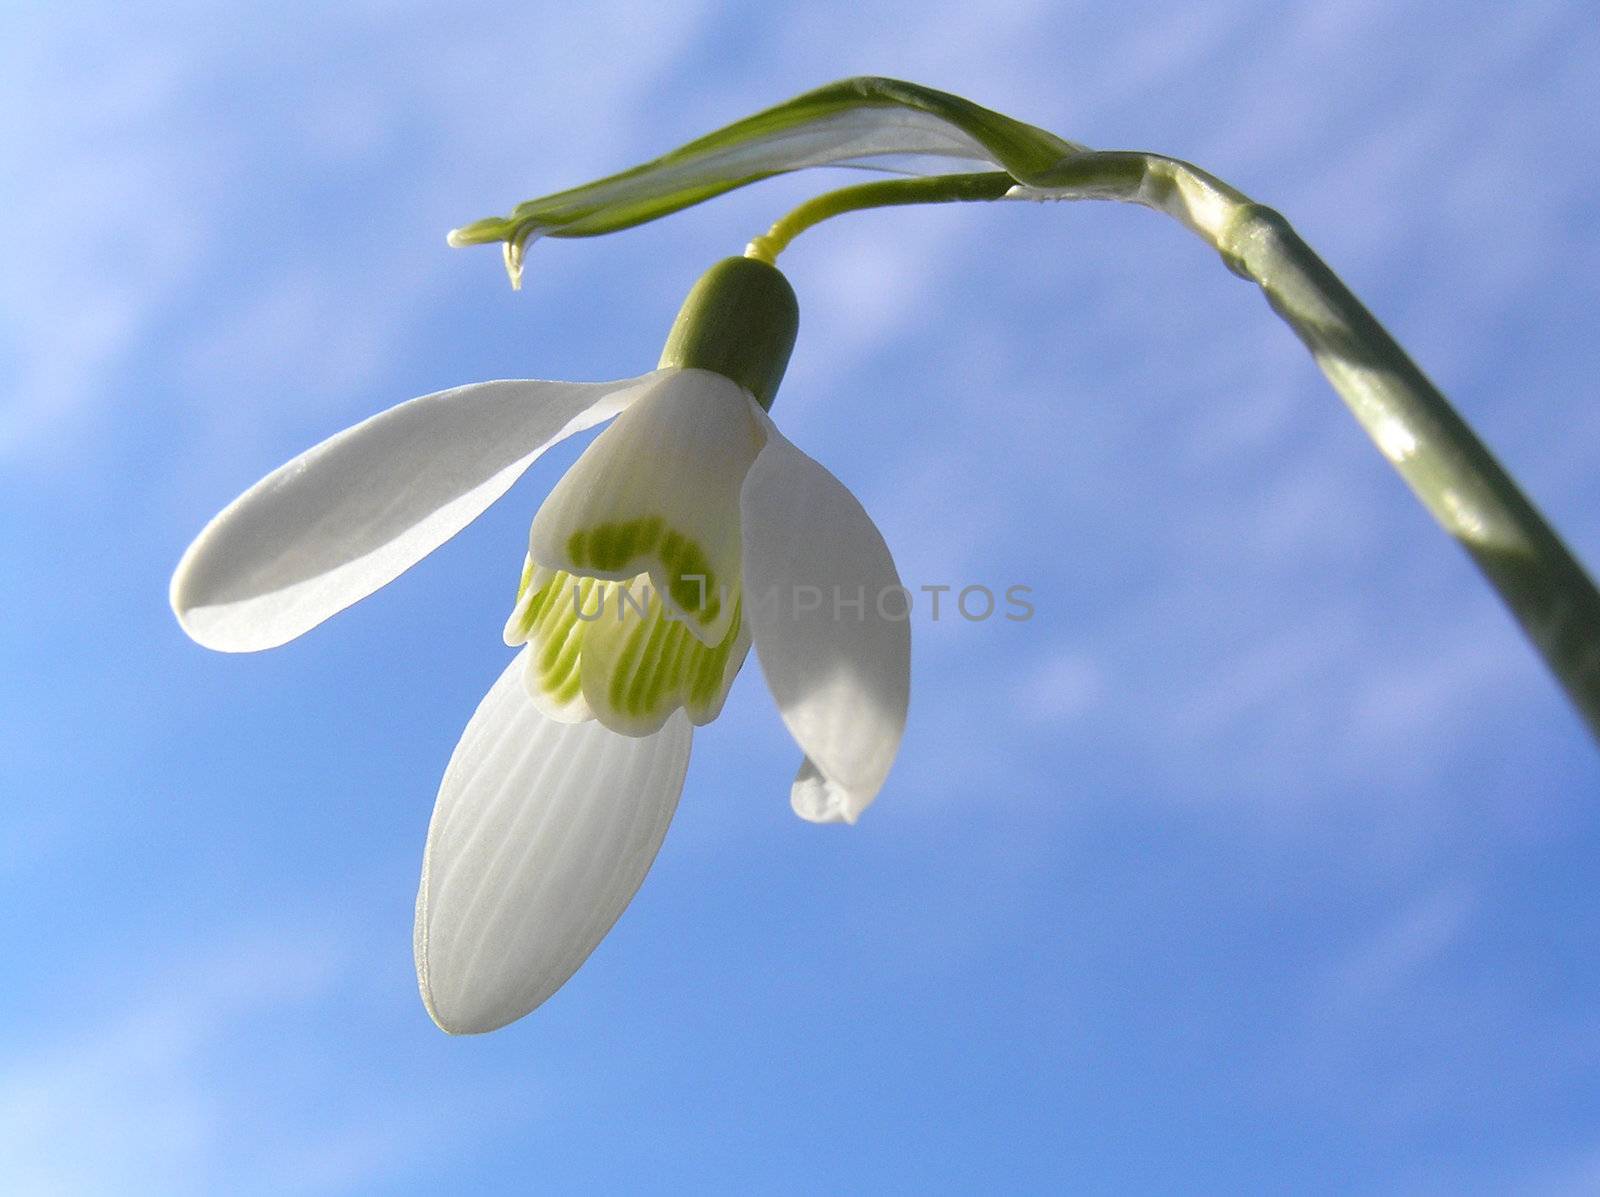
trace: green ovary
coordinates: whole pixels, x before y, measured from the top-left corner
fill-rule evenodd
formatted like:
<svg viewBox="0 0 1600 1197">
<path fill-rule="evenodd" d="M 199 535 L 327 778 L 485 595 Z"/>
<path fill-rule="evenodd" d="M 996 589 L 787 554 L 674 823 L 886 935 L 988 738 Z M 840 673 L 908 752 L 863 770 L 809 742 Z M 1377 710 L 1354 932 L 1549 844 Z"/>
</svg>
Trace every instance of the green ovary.
<svg viewBox="0 0 1600 1197">
<path fill-rule="evenodd" d="M 528 684 L 558 709 L 582 696 L 601 722 L 618 731 L 636 735 L 655 730 L 680 705 L 697 725 L 713 719 L 749 643 L 741 634 L 741 614 L 737 597 L 728 632 L 717 646 L 707 646 L 664 604 L 644 574 L 624 583 L 577 576 L 565 571 L 539 572 L 539 588 L 529 597 L 519 593 L 520 616 L 515 627 L 532 644 Z M 525 570 L 522 591 L 535 581 L 535 573 Z M 614 534 L 597 542 L 608 547 L 618 543 Z"/>
</svg>

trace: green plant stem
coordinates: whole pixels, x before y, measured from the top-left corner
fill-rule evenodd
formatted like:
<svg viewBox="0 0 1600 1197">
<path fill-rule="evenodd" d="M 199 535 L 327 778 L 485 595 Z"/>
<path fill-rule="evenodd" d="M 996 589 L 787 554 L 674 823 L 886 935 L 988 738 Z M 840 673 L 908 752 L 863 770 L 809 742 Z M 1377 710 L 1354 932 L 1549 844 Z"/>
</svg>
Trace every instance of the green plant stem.
<svg viewBox="0 0 1600 1197">
<path fill-rule="evenodd" d="M 1292 327 L 1362 426 L 1438 522 L 1461 544 L 1501 596 L 1558 679 L 1595 739 L 1600 742 L 1600 591 L 1553 530 L 1451 405 L 1356 297 L 1280 215 L 1191 164 L 1159 155 L 1129 151 L 1084 152 L 1016 181 L 1004 172 L 873 183 L 817 197 L 778 222 L 749 252 L 771 261 L 800 231 L 841 212 L 890 204 L 978 199 L 1107 200 L 1138 203 L 1174 217 L 1212 246 L 1233 272 L 1259 285 L 1272 309 Z"/>
<path fill-rule="evenodd" d="M 752 240 L 745 254 L 774 265 L 777 256 L 801 233 L 821 222 L 846 212 L 901 205 L 993 200 L 1002 198 L 1016 185 L 1013 177 L 1003 171 L 888 179 L 836 190 L 813 198 L 792 211 L 773 225 L 768 233 Z"/>
</svg>

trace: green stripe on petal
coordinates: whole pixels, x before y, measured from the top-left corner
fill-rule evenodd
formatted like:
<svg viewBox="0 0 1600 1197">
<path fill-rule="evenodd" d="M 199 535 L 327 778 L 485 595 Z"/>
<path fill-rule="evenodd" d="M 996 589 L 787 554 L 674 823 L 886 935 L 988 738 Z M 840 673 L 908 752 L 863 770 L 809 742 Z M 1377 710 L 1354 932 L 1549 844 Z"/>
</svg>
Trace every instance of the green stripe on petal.
<svg viewBox="0 0 1600 1197">
<path fill-rule="evenodd" d="M 702 724 L 716 717 L 751 643 L 736 594 L 733 600 L 733 616 L 724 639 L 711 647 L 701 642 L 672 606 L 664 602 L 647 573 L 621 583 L 576 576 L 566 571 L 539 571 L 539 616 L 526 622 L 529 651 L 524 682 L 535 704 L 549 717 L 569 722 L 593 717 L 615 732 L 634 736 L 654 734 L 677 709 L 684 708 L 694 723 Z M 532 597 L 525 593 L 520 610 L 532 604 Z"/>
<path fill-rule="evenodd" d="M 585 624 L 579 613 L 589 614 L 604 606 L 608 584 L 591 578 L 577 578 L 559 571 L 540 570 L 535 576 L 539 589 L 525 594 L 513 619 L 522 638 L 532 645 L 526 658 L 525 681 L 527 690 L 540 710 L 549 717 L 563 722 L 578 722 L 595 717 L 582 694 L 581 669 Z"/>
</svg>

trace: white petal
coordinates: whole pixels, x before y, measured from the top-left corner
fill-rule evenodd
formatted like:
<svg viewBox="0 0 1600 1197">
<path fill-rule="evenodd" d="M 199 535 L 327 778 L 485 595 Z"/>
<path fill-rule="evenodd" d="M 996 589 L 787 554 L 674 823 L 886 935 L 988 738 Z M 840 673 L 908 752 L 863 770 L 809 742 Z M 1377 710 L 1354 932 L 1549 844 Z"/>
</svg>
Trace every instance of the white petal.
<svg viewBox="0 0 1600 1197">
<path fill-rule="evenodd" d="M 443 1030 L 459 1034 L 492 1031 L 532 1011 L 566 982 L 601 940 L 633 897 L 656 855 L 679 797 L 688 763 L 692 730 L 680 713 L 654 737 L 629 739 L 592 722 L 562 725 L 540 716 L 523 687 L 521 656 L 504 671 L 471 718 L 445 773 L 429 830 L 416 909 L 414 944 L 420 989 L 428 1012 Z"/>
<path fill-rule="evenodd" d="M 814 821 L 855 821 L 884 784 L 904 730 L 909 696 L 909 620 L 899 578 L 884 540 L 855 497 L 836 478 L 779 434 L 768 422 L 768 443 L 749 472 L 742 492 L 744 607 L 763 672 L 787 726 L 808 757 L 790 794 L 795 813 Z"/>
<path fill-rule="evenodd" d="M 467 525 L 509 488 L 546 447 L 621 412 L 664 371 L 633 379 L 589 384 L 520 380 L 479 383 L 410 400 L 333 436 L 267 476 L 214 518 L 187 550 L 172 579 L 169 599 L 182 627 L 198 643 L 223 651 L 255 651 L 285 643 L 389 582 Z"/>
<path fill-rule="evenodd" d="M 829 780 L 808 756 L 803 760 L 791 789 L 791 808 L 802 818 L 813 823 L 855 822 L 860 812 L 849 789 L 838 783 Z"/>
<path fill-rule="evenodd" d="M 740 567 L 739 498 L 742 482 L 764 441 L 758 410 L 745 390 L 718 373 L 686 367 L 663 381 L 596 439 L 552 491 L 534 518 L 529 551 L 538 565 L 621 582 L 648 571 L 656 589 L 682 614 L 690 630 L 706 645 L 720 645 L 732 625 Z"/>
</svg>

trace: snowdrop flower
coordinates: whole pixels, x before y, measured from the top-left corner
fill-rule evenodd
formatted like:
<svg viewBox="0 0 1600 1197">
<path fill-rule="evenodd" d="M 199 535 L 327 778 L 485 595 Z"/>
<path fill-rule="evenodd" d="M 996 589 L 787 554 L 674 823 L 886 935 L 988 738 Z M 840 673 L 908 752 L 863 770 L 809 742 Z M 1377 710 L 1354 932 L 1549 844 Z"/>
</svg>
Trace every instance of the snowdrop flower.
<svg viewBox="0 0 1600 1197">
<path fill-rule="evenodd" d="M 687 299 L 655 372 L 610 383 L 487 381 L 411 400 L 339 433 L 267 476 L 219 514 L 190 546 L 171 581 L 171 603 L 184 630 L 205 647 L 248 652 L 284 644 L 397 577 L 487 509 L 550 445 L 613 417 L 537 511 L 506 642 L 524 646 L 472 715 L 443 776 L 425 850 L 413 940 L 422 998 L 437 1024 L 455 1034 L 493 1030 L 535 1009 L 574 973 L 629 903 L 658 851 L 685 778 L 693 727 L 715 718 L 752 642 L 782 717 L 804 754 L 790 802 L 804 819 L 853 822 L 882 787 L 904 728 L 909 684 L 909 634 L 894 566 L 881 535 L 847 488 L 778 432 L 768 414 L 798 327 L 794 293 L 776 268 L 746 257 L 713 266 Z"/>
</svg>

